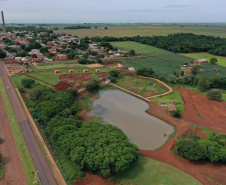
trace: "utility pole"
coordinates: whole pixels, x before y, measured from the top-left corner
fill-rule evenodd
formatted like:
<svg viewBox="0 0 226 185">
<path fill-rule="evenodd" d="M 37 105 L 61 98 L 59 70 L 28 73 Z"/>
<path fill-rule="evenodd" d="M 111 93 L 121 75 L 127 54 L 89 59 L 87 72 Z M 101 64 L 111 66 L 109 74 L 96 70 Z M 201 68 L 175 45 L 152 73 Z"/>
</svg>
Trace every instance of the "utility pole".
<svg viewBox="0 0 226 185">
<path fill-rule="evenodd" d="M 6 30 L 5 25 L 4 14 L 2 10 L 1 12 L 2 19 L 3 25 L 3 29 L 5 37 L 6 35 Z"/>
</svg>

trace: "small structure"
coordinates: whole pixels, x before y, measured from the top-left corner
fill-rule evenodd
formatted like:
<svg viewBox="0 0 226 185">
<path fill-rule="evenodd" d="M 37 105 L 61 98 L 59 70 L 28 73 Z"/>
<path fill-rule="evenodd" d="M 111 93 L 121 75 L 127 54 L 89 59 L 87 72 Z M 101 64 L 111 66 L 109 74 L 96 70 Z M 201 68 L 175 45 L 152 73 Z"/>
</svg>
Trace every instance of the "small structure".
<svg viewBox="0 0 226 185">
<path fill-rule="evenodd" d="M 88 72 L 88 69 L 84 69 L 83 71 L 84 73 Z"/>
<path fill-rule="evenodd" d="M 123 65 L 121 64 L 117 64 L 117 67 L 123 67 Z"/>
<path fill-rule="evenodd" d="M 70 68 L 69 73 L 73 73 L 74 71 L 75 70 L 71 69 Z"/>
<path fill-rule="evenodd" d="M 206 59 L 198 59 L 200 60 L 196 60 L 195 59 L 194 64 L 203 64 L 208 63 L 208 60 Z"/>
<path fill-rule="evenodd" d="M 100 72 L 100 69 L 96 69 L 96 72 Z"/>
<path fill-rule="evenodd" d="M 111 83 L 110 82 L 110 79 L 106 79 L 104 83 L 107 84 Z"/>
<path fill-rule="evenodd" d="M 60 70 L 55 70 L 55 73 L 60 73 Z"/>
<path fill-rule="evenodd" d="M 214 67 L 213 71 L 219 71 L 219 69 L 215 68 Z"/>
<path fill-rule="evenodd" d="M 135 71 L 135 68 L 131 67 L 129 67 L 128 70 L 131 71 Z"/>
<path fill-rule="evenodd" d="M 171 113 L 176 110 L 176 108 L 174 104 L 172 103 L 168 103 L 167 105 L 167 109 L 169 113 Z"/>
<path fill-rule="evenodd" d="M 185 76 L 186 75 L 190 75 L 191 73 L 188 71 L 184 71 Z"/>
</svg>

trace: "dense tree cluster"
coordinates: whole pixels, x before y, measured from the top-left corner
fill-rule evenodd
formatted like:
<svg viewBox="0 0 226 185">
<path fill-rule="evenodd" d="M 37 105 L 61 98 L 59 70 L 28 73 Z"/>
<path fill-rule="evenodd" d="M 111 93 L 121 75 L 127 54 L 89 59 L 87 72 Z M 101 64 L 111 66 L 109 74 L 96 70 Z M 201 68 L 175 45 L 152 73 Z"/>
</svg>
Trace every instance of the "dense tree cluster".
<svg viewBox="0 0 226 185">
<path fill-rule="evenodd" d="M 158 77 L 157 73 L 156 75 L 152 68 L 139 68 L 141 69 L 137 69 L 135 73 L 138 75 L 147 77 L 156 78 Z"/>
<path fill-rule="evenodd" d="M 132 41 L 139 42 L 143 44 L 154 46 L 160 48 L 177 53 L 187 53 L 204 52 L 208 52 L 215 55 L 226 56 L 226 38 L 222 38 L 218 37 L 202 35 L 197 35 L 190 33 L 179 33 L 175 34 L 171 34 L 167 36 L 144 36 L 142 37 L 138 35 L 139 36 L 129 37 L 111 37 L 106 36 L 101 38 L 102 37 L 92 37 L 91 39 L 97 42 L 101 42 L 106 41 L 104 42 L 121 41 Z"/>
<path fill-rule="evenodd" d="M 42 129 L 49 142 L 53 147 L 56 146 L 62 150 L 68 156 L 72 163 L 74 163 L 80 166 L 81 170 L 95 172 L 107 176 L 113 173 L 117 173 L 129 168 L 130 164 L 136 161 L 139 156 L 139 150 L 137 146 L 129 142 L 127 136 L 118 128 L 108 124 L 101 124 L 97 122 L 92 122 L 82 123 L 78 118 L 77 114 L 81 109 L 74 99 L 77 94 L 77 91 L 71 88 L 67 88 L 65 91 L 61 92 L 56 91 L 52 88 L 40 85 L 35 85 L 30 92 L 30 97 L 27 97 L 27 102 L 33 117 Z"/>
<path fill-rule="evenodd" d="M 184 138 L 183 136 L 180 136 L 179 140 L 176 142 L 176 146 L 175 150 L 177 154 L 188 159 L 193 160 L 207 160 L 211 162 L 219 162 L 217 161 L 224 163 L 226 162 L 226 135 L 214 133 L 206 139 L 201 140 L 200 137 L 193 134 L 190 134 L 188 138 Z"/>
<path fill-rule="evenodd" d="M 222 92 L 218 89 L 213 89 L 207 92 L 209 93 L 207 95 L 208 99 L 214 100 L 220 102 L 222 99 Z"/>
</svg>

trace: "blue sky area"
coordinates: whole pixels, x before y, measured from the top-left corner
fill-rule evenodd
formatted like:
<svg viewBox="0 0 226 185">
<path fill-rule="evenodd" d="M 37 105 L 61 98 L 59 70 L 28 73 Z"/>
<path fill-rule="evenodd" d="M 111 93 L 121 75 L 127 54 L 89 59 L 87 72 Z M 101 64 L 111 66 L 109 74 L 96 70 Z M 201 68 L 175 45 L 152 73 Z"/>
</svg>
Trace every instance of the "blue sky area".
<svg viewBox="0 0 226 185">
<path fill-rule="evenodd" d="M 174 23 L 187 22 L 191 23 L 196 22 L 226 22 L 226 0 L 146 0 L 0 0 L 0 10 L 4 11 L 6 23 L 98 23 L 152 23 Z"/>
</svg>

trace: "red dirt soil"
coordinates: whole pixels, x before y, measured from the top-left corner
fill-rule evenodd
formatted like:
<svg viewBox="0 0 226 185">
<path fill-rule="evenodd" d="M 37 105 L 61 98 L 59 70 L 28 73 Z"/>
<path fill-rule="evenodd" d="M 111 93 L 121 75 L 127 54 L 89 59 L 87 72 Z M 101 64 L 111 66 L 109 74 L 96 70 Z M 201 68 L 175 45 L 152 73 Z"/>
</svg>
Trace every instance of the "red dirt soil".
<svg viewBox="0 0 226 185">
<path fill-rule="evenodd" d="M 212 100 L 208 100 L 206 96 L 202 94 L 195 92 L 195 91 L 183 88 L 178 88 L 175 90 L 179 91 L 184 101 L 185 106 L 185 110 L 182 116 L 182 120 L 186 121 L 199 126 L 208 128 L 208 129 L 226 134 L 226 102 L 217 102 Z M 198 112 L 201 116 L 201 117 L 197 115 Z"/>
<path fill-rule="evenodd" d="M 102 177 L 101 176 L 88 173 L 86 173 L 85 177 L 81 179 L 77 180 L 77 181 L 76 185 L 113 185 L 113 183 Z"/>
<path fill-rule="evenodd" d="M 198 109 L 205 109 L 202 111 L 200 111 L 201 116 L 204 111 L 211 111 L 205 106 L 208 105 L 213 108 L 214 113 L 214 117 L 218 117 L 214 123 L 215 127 L 204 119 L 209 117 L 205 115 L 209 113 L 207 112 L 203 116 L 202 124 L 200 126 L 206 127 L 213 130 L 216 130 L 215 126 L 221 131 L 220 127 L 224 123 L 219 120 L 222 120 L 222 113 L 226 108 L 224 105 L 225 103 L 214 102 L 206 99 L 204 95 L 197 93 L 196 95 L 195 91 L 183 88 L 178 88 L 178 90 L 181 94 L 185 102 L 185 110 L 180 120 L 174 118 L 166 114 L 162 108 L 158 105 L 154 103 L 150 103 L 150 111 L 152 115 L 158 118 L 161 116 L 163 120 L 172 125 L 177 127 L 179 129 L 174 136 L 161 148 L 157 150 L 152 151 L 140 150 L 140 155 L 146 157 L 147 157 L 163 162 L 167 163 L 187 173 L 195 178 L 205 185 L 213 184 L 208 180 L 211 179 L 222 184 L 226 184 L 226 166 L 221 164 L 205 162 L 196 161 L 192 161 L 182 158 L 180 158 L 173 154 L 170 150 L 174 148 L 175 144 L 174 140 L 178 138 L 181 134 L 194 133 L 199 136 L 203 139 L 206 138 L 206 134 L 202 130 L 198 129 L 191 128 L 192 125 L 197 124 L 197 122 L 194 123 L 185 121 L 184 117 L 192 119 L 196 116 L 196 111 L 188 112 L 191 105 L 196 104 Z M 184 94 L 191 94 L 187 97 L 192 97 L 187 104 Z M 218 112 L 219 108 L 222 108 L 222 110 Z M 195 99 L 199 97 L 199 100 Z M 210 114 L 213 116 L 213 114 L 211 112 Z M 214 121 L 214 118 L 210 119 Z M 204 105 L 204 108 L 201 106 Z"/>
</svg>

